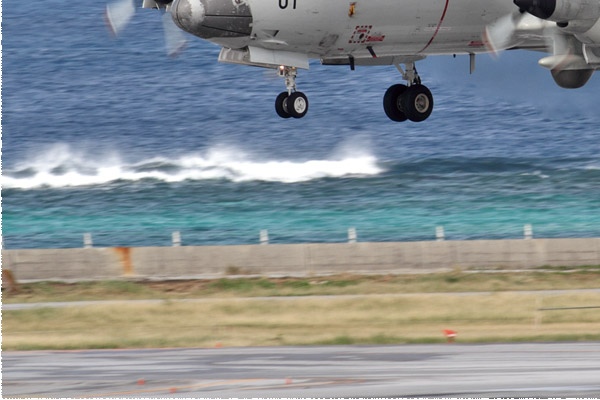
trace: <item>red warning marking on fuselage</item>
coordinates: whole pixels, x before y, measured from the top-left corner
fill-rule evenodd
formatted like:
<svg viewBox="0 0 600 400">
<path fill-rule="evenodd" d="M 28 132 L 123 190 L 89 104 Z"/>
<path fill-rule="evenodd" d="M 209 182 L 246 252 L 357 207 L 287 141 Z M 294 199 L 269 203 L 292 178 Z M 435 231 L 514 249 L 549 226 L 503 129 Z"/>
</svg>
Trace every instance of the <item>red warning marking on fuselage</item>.
<svg viewBox="0 0 600 400">
<path fill-rule="evenodd" d="M 486 44 L 482 41 L 472 41 L 467 45 L 470 47 L 484 47 L 485 45 Z"/>
<path fill-rule="evenodd" d="M 353 44 L 367 43 L 372 27 L 372 25 L 359 25 L 361 26 L 356 26 L 355 30 L 353 34 L 348 43 Z"/>
<path fill-rule="evenodd" d="M 383 42 L 385 39 L 385 35 L 381 34 L 383 33 L 376 32 L 371 35 L 369 35 L 366 41 L 369 42 Z"/>
</svg>

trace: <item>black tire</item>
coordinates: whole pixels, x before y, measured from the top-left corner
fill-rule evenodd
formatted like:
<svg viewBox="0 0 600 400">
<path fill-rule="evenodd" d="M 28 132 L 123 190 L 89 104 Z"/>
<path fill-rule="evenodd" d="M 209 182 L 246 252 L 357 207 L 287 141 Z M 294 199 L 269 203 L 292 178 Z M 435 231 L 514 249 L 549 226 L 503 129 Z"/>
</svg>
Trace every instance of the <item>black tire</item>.
<svg viewBox="0 0 600 400">
<path fill-rule="evenodd" d="M 286 103 L 287 105 L 287 112 L 294 118 L 301 118 L 305 116 L 308 111 L 309 104 L 306 95 L 301 92 L 293 92 L 288 98 Z"/>
<path fill-rule="evenodd" d="M 407 118 L 414 122 L 421 122 L 427 119 L 432 113 L 434 105 L 433 97 L 429 89 L 425 85 L 417 84 L 409 87 L 403 96 L 402 103 L 402 107 Z"/>
<path fill-rule="evenodd" d="M 287 107 L 286 103 L 288 98 L 288 92 L 281 92 L 277 97 L 275 101 L 275 109 L 278 116 L 285 119 L 290 118 L 291 116 L 287 111 Z"/>
<path fill-rule="evenodd" d="M 408 89 L 406 85 L 401 84 L 397 84 L 390 87 L 386 92 L 384 96 L 383 101 L 384 110 L 389 119 L 396 122 L 402 122 L 408 120 L 402 108 L 402 98 L 404 93 Z"/>
</svg>

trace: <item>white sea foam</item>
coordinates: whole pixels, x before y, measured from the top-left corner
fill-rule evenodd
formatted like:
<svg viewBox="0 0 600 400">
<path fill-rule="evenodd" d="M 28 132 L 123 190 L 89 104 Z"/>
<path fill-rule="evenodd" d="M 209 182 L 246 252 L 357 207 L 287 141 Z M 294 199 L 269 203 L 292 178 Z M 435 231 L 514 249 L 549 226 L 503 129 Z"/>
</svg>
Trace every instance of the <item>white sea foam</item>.
<svg viewBox="0 0 600 400">
<path fill-rule="evenodd" d="M 522 173 L 521 176 L 534 176 L 538 177 L 542 179 L 546 179 L 550 177 L 551 176 L 542 173 L 542 172 L 538 170 L 531 173 Z"/>
<path fill-rule="evenodd" d="M 235 182 L 254 181 L 265 181 L 289 183 L 300 182 L 323 178 L 339 178 L 351 176 L 370 176 L 380 174 L 383 170 L 378 164 L 376 157 L 364 149 L 347 150 L 326 159 L 305 160 L 301 161 L 291 160 L 259 159 L 239 149 L 220 147 L 216 147 L 203 152 L 186 154 L 177 158 L 155 157 L 127 163 L 119 154 L 114 153 L 101 155 L 75 150 L 61 143 L 31 157 L 14 168 L 4 171 L 2 182 L 3 188 L 16 188 L 27 189 L 43 187 L 70 187 L 107 184 L 116 181 L 137 181 L 148 179 L 170 182 L 179 182 L 187 180 L 200 180 L 223 179 Z"/>
</svg>

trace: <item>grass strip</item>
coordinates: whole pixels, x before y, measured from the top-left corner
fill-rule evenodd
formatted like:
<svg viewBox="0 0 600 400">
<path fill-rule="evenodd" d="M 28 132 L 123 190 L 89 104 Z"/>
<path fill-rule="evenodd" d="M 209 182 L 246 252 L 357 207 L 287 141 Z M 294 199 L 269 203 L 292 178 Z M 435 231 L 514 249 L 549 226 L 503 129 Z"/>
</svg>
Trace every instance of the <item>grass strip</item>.
<svg viewBox="0 0 600 400">
<path fill-rule="evenodd" d="M 49 302 L 95 300 L 183 299 L 190 298 L 259 297 L 370 294 L 469 292 L 492 292 L 534 290 L 587 289 L 600 287 L 600 266 L 565 270 L 517 272 L 482 271 L 478 272 L 456 270 L 445 273 L 402 275 L 375 275 L 371 276 L 343 275 L 323 277 L 297 278 L 250 278 L 228 277 L 212 280 L 160 281 L 162 282 L 126 280 L 70 283 L 46 282 L 21 284 L 17 293 L 5 293 L 2 300 L 4 304 L 35 302 Z"/>
<path fill-rule="evenodd" d="M 464 295 L 416 293 L 403 296 L 305 297 L 289 299 L 224 298 L 192 303 L 167 300 L 160 303 L 126 303 L 63 308 L 43 308 L 3 312 L 3 350 L 118 348 L 252 346 L 342 344 L 442 343 L 446 341 L 442 331 L 450 328 L 458 332 L 456 342 L 466 343 L 525 341 L 600 340 L 600 310 L 573 307 L 600 305 L 600 293 L 593 292 L 571 293 L 536 293 L 499 292 Z M 543 308 L 574 308 L 567 310 L 539 311 Z"/>
</svg>

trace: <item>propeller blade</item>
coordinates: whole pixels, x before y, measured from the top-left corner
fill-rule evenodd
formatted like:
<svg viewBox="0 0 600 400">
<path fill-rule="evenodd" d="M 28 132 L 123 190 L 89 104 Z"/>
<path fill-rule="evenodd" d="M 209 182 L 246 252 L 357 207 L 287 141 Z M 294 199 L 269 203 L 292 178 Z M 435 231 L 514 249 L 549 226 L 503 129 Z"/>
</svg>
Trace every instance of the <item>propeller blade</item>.
<svg viewBox="0 0 600 400">
<path fill-rule="evenodd" d="M 118 0 L 111 3 L 107 4 L 105 12 L 105 18 L 107 25 L 114 36 L 117 36 L 123 30 L 135 13 L 135 9 L 134 0 Z"/>
<path fill-rule="evenodd" d="M 167 54 L 172 57 L 178 56 L 185 47 L 187 41 L 183 33 L 177 26 L 173 20 L 170 10 L 172 1 L 170 0 L 144 0 L 143 8 L 156 8 L 164 11 L 162 19 Z M 116 0 L 106 5 L 105 18 L 108 27 L 115 37 L 124 29 L 135 13 L 135 0 Z"/>
<path fill-rule="evenodd" d="M 498 55 L 499 52 L 510 47 L 514 38 L 514 34 L 523 15 L 519 12 L 506 15 L 502 17 L 486 27 L 483 36 L 483 41 L 488 50 L 494 55 Z"/>
<path fill-rule="evenodd" d="M 176 25 L 172 18 L 171 12 L 167 11 L 162 17 L 164 33 L 165 37 L 165 41 L 167 53 L 170 57 L 176 57 L 182 52 L 186 45 L 187 41 L 183 33 Z"/>
</svg>

